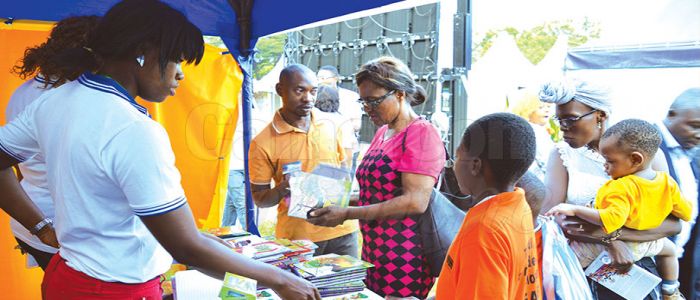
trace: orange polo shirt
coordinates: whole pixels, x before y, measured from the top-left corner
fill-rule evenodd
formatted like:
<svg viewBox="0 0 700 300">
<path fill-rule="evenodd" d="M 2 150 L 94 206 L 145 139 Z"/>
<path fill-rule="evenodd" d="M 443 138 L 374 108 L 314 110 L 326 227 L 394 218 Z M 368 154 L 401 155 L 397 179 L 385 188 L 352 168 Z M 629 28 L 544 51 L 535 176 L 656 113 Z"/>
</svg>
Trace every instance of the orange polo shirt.
<svg viewBox="0 0 700 300">
<path fill-rule="evenodd" d="M 533 229 L 532 216 L 522 189 L 516 189 L 516 191 L 499 194 L 478 204 L 469 210 L 460 229 L 449 250 L 438 281 L 436 296 L 438 300 L 467 299 L 541 299 L 542 291 L 537 260 L 537 249 Z"/>
<path fill-rule="evenodd" d="M 311 122 L 308 132 L 295 127 L 285 122 L 278 110 L 271 123 L 260 132 L 251 142 L 249 153 L 249 162 L 250 180 L 252 184 L 265 185 L 270 183 L 272 179 L 277 185 L 283 180 L 282 167 L 289 163 L 301 161 L 303 172 L 311 172 L 320 162 L 336 166 L 340 166 L 345 157 L 342 145 L 341 131 L 337 129 L 331 120 L 319 120 L 315 117 L 318 113 L 315 109 L 311 114 Z M 303 219 L 287 216 L 288 209 L 286 201 L 282 200 L 278 206 L 278 219 L 276 227 L 276 237 L 290 239 L 308 239 L 315 242 L 328 240 L 352 233 L 359 230 L 357 220 L 349 220 L 338 226 L 332 228 L 314 225 Z"/>
</svg>

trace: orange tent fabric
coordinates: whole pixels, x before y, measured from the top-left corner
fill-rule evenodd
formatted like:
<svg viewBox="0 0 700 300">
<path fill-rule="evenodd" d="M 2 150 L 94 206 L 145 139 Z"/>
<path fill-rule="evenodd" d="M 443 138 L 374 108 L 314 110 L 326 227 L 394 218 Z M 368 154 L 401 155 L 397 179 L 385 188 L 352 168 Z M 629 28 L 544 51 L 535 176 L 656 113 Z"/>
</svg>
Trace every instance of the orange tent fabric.
<svg viewBox="0 0 700 300">
<path fill-rule="evenodd" d="M 3 298 L 10 299 L 40 299 L 40 285 L 43 273 L 39 268 L 26 269 L 24 257 L 18 250 L 13 249 L 17 244 L 11 232 L 9 224 L 10 217 L 3 211 L 0 215 L 0 263 L 4 270 L 0 278 L 0 291 L 3 291 Z M 46 40 L 50 26 L 38 27 L 39 30 L 27 28 L 17 28 L 14 23 L 11 30 L 5 30 L 11 27 L 0 23 L 0 47 L 4 50 L 0 51 L 0 124 L 5 124 L 5 107 L 13 90 L 24 82 L 15 75 L 10 74 L 11 69 L 23 55 L 24 51 L 28 46 L 40 44 Z"/>
<path fill-rule="evenodd" d="M 195 217 L 201 227 L 219 227 L 226 193 L 229 154 L 237 117 L 237 103 L 243 76 L 235 60 L 222 49 L 207 45 L 204 58 L 198 66 L 189 65 L 182 67 L 186 78 L 181 83 L 176 96 L 167 98 L 165 102 L 157 104 L 140 101 L 148 108 L 155 120 L 163 124 L 169 135 L 176 158 L 176 164 L 182 175 L 182 184 Z M 0 43 L 3 49 L 0 55 L 0 125 L 5 123 L 4 109 L 11 94 L 23 81 L 15 75 L 10 73 L 11 69 L 23 55 L 24 49 L 42 43 L 46 40 L 51 24 L 39 22 L 16 22 L 11 25 L 0 24 Z M 9 227 L 9 216 L 0 212 L 0 263 L 5 271 L 0 278 L 0 289 L 5 299 L 40 299 L 40 285 L 43 273 L 39 268 L 26 269 L 24 257 L 18 251 L 13 249 L 16 244 Z"/>
</svg>

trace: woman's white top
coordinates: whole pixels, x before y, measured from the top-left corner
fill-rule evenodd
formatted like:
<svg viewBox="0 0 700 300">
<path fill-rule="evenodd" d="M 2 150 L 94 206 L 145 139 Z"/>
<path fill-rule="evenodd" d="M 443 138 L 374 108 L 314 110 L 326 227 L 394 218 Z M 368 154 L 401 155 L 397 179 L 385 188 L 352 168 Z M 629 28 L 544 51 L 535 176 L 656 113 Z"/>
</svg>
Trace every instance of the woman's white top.
<svg viewBox="0 0 700 300">
<path fill-rule="evenodd" d="M 55 215 L 53 201 L 48 187 L 48 183 L 46 175 L 46 164 L 44 160 L 43 154 L 39 154 L 18 165 L 23 177 L 20 183 L 22 187 L 29 197 L 43 213 L 47 217 L 53 219 Z M 34 78 L 25 82 L 13 92 L 6 108 L 6 118 L 8 123 L 15 119 L 25 108 L 47 91 L 52 88 L 51 82 L 47 82 L 43 76 L 39 75 Z M 14 236 L 31 247 L 38 250 L 49 253 L 55 253 L 59 250 L 43 243 L 16 220 L 11 219 L 10 224 L 11 229 Z"/>
<path fill-rule="evenodd" d="M 555 145 L 559 153 L 568 174 L 568 181 L 567 192 L 565 202 L 577 205 L 585 205 L 594 202 L 598 190 L 606 182 L 610 179 L 604 168 L 605 160 L 598 152 L 591 150 L 584 146 L 577 149 L 572 148 L 566 142 L 560 142 Z"/>
<path fill-rule="evenodd" d="M 529 123 L 534 131 L 536 139 L 536 151 L 535 160 L 529 169 L 529 171 L 536 175 L 540 180 L 544 181 L 547 161 L 548 161 L 549 155 L 554 145 L 554 143 L 551 138 L 545 127 L 534 123 Z"/>
</svg>

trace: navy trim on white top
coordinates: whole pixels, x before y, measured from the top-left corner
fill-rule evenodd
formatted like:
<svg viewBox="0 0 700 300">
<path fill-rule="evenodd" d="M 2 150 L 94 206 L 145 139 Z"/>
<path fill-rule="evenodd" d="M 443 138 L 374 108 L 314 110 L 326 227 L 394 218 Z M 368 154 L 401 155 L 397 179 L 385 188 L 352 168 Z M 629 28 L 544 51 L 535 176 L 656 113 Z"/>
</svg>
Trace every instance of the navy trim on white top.
<svg viewBox="0 0 700 300">
<path fill-rule="evenodd" d="M 128 102 L 139 111 L 149 117 L 151 117 L 146 108 L 138 104 L 132 96 L 119 84 L 114 80 L 105 76 L 89 73 L 91 72 L 86 72 L 79 76 L 78 82 L 87 87 L 93 89 L 103 92 L 112 94 L 121 98 Z"/>
<path fill-rule="evenodd" d="M 138 216 L 153 216 L 163 214 L 174 210 L 179 208 L 187 203 L 186 199 L 184 196 L 177 198 L 172 201 L 149 208 L 141 209 L 133 209 L 134 213 Z"/>
<path fill-rule="evenodd" d="M 49 84 L 47 85 L 52 86 L 58 81 L 54 80 L 47 80 L 42 74 L 38 74 L 38 75 L 34 77 L 34 80 L 40 83 L 45 84 Z"/>
<path fill-rule="evenodd" d="M 9 156 L 16 160 L 16 161 L 20 163 L 25 161 L 28 159 L 24 157 L 16 153 L 15 153 L 5 146 L 3 145 L 1 141 L 0 142 L 0 151 L 4 152 L 5 153 Z"/>
</svg>

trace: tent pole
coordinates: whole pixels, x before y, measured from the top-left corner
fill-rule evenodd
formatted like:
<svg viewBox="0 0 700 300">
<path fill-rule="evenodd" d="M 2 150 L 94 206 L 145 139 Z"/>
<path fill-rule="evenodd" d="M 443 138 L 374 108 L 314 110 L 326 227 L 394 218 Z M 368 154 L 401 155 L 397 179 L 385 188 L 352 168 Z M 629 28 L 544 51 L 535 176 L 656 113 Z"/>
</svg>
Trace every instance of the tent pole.
<svg viewBox="0 0 700 300">
<path fill-rule="evenodd" d="M 251 126 L 252 117 L 251 112 L 253 97 L 253 63 L 254 51 L 250 48 L 251 14 L 254 0 L 228 0 L 229 5 L 235 10 L 240 33 L 239 50 L 240 54 L 237 59 L 244 76 L 242 86 L 242 115 L 244 154 L 245 182 L 246 198 L 245 202 L 246 208 L 246 224 L 245 228 L 248 232 L 260 236 L 254 217 L 255 215 L 252 193 L 250 187 L 249 160 L 248 151 L 250 144 L 252 131 Z"/>
<path fill-rule="evenodd" d="M 254 218 L 255 214 L 254 208 L 255 208 L 250 187 L 249 160 L 249 155 L 248 150 L 250 145 L 252 129 L 251 124 L 252 117 L 251 114 L 252 101 L 254 96 L 253 91 L 252 79 L 253 65 L 253 51 L 247 56 L 239 56 L 238 61 L 244 76 L 242 86 L 242 117 L 244 153 L 245 185 L 245 191 L 246 198 L 245 202 L 246 208 L 246 230 L 253 234 L 260 235 Z"/>
</svg>

